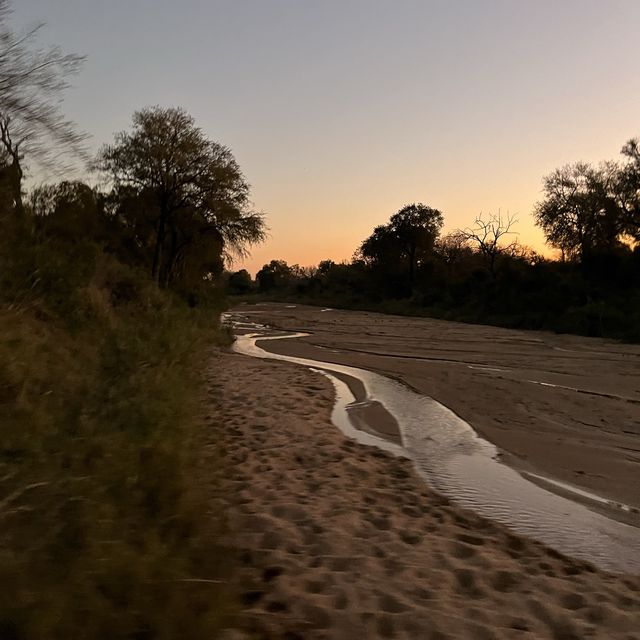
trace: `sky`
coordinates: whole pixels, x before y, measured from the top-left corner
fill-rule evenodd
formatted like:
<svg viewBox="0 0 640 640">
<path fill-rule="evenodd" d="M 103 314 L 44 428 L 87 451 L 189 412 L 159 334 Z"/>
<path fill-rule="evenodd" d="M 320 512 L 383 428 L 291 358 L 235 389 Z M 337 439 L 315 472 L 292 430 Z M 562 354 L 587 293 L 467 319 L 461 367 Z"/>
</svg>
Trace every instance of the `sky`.
<svg viewBox="0 0 640 640">
<path fill-rule="evenodd" d="M 91 137 L 92 150 L 112 140 L 115 132 L 129 128 L 133 111 L 149 105 L 183 106 L 210 138 L 231 148 L 252 188 L 253 205 L 265 213 L 270 237 L 245 260 L 234 264 L 253 273 L 272 258 L 307 266 L 324 259 L 347 260 L 374 228 L 407 203 L 421 202 L 444 212 L 445 232 L 471 225 L 478 213 L 516 213 L 520 241 L 541 251 L 545 240 L 531 219 L 534 205 L 541 197 L 542 177 L 568 162 L 616 159 L 625 140 L 640 135 L 640 0 L 180 0 L 13 0 L 12 26 L 19 29 L 40 20 L 46 23 L 39 40 L 88 57 L 62 107 Z"/>
</svg>

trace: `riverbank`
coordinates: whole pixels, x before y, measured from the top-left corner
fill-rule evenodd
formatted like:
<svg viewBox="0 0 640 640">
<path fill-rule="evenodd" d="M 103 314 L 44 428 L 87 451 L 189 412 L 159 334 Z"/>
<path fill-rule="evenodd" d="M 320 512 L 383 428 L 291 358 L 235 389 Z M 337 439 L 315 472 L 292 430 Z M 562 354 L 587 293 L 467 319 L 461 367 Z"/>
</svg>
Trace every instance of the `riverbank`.
<svg viewBox="0 0 640 640">
<path fill-rule="evenodd" d="M 502 451 L 504 461 L 520 471 L 538 474 L 565 482 L 613 501 L 640 508 L 640 361 L 640 347 L 601 340 L 534 332 L 515 331 L 421 318 L 410 318 L 362 312 L 326 310 L 316 307 L 270 303 L 237 307 L 252 320 L 283 329 L 312 333 L 307 337 L 270 343 L 268 349 L 277 353 L 359 367 L 398 379 L 420 393 L 433 397 L 453 411 Z"/>
<path fill-rule="evenodd" d="M 640 638 L 640 578 L 607 575 L 586 564 L 568 558 L 453 505 L 429 489 L 414 472 L 410 462 L 346 439 L 331 422 L 333 387 L 324 376 L 295 365 L 224 354 L 211 365 L 209 393 L 221 401 L 224 453 L 234 469 L 225 482 L 229 501 L 229 539 L 238 550 L 243 566 L 235 579 L 245 608 L 231 637 L 252 633 L 264 638 L 423 637 L 444 640 L 448 638 Z"/>
<path fill-rule="evenodd" d="M 194 480 L 194 468 L 212 428 L 199 422 L 202 363 L 211 344 L 227 344 L 229 335 L 214 326 L 220 310 L 214 303 L 194 309 L 170 292 L 160 290 L 146 275 L 95 249 L 79 251 L 37 238 L 0 253 L 5 278 L 0 284 L 0 504 L 0 608 L 0 638 L 24 640 L 122 638 L 179 638 L 194 640 L 217 637 L 228 603 L 220 582 L 228 575 L 227 551 L 215 545 L 221 518 L 205 516 L 203 480 Z M 27 255 L 43 262 L 42 281 L 27 287 L 18 279 L 31 272 L 8 269 L 17 252 L 27 265 Z"/>
</svg>

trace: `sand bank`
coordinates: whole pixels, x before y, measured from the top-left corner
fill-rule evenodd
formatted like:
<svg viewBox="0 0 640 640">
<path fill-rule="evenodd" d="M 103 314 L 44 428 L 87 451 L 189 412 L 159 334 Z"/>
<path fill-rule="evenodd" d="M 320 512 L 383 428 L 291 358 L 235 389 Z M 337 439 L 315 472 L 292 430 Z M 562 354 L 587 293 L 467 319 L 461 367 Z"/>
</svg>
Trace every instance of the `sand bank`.
<svg viewBox="0 0 640 640">
<path fill-rule="evenodd" d="M 582 562 L 566 558 L 536 542 L 511 534 L 507 529 L 457 507 L 429 489 L 414 473 L 410 462 L 346 439 L 330 422 L 334 389 L 325 377 L 298 366 L 223 353 L 211 363 L 210 395 L 222 402 L 224 446 L 232 470 L 225 482 L 229 502 L 229 541 L 237 548 L 243 568 L 236 579 L 245 610 L 229 638 L 254 633 L 263 638 L 530 638 L 640 638 L 640 578 L 607 575 Z"/>
<path fill-rule="evenodd" d="M 640 346 L 620 344 L 604 340 L 507 329 L 434 320 L 349 311 L 324 311 L 317 307 L 267 304 L 240 307 L 251 319 L 284 329 L 308 332 L 312 335 L 293 340 L 269 343 L 269 351 L 359 367 L 393 377 L 449 407 L 504 453 L 504 459 L 516 468 L 558 479 L 602 496 L 640 508 Z"/>
</svg>

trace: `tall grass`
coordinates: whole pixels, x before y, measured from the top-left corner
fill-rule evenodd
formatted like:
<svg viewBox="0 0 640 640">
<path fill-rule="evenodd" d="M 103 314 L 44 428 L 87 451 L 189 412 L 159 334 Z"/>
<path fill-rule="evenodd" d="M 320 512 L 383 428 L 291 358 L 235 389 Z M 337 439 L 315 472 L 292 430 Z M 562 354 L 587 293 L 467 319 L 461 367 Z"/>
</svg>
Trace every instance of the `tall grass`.
<svg viewBox="0 0 640 640">
<path fill-rule="evenodd" d="M 213 437 L 198 416 L 199 391 L 198 366 L 211 344 L 226 339 L 218 330 L 219 300 L 192 309 L 176 295 L 158 290 L 144 275 L 107 255 L 89 241 L 41 237 L 25 230 L 0 244 L 0 635 L 2 639 L 212 638 L 223 622 L 228 605 L 224 595 L 228 553 L 216 547 L 218 521 L 207 512 L 208 504 L 195 476 L 201 445 Z"/>
</svg>

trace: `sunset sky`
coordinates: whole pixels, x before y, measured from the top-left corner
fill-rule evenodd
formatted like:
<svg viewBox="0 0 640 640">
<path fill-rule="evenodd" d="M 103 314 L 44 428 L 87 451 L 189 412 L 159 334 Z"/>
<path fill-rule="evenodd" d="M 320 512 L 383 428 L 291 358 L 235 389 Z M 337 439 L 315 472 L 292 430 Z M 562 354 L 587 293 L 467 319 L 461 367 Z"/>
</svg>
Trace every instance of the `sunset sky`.
<svg viewBox="0 0 640 640">
<path fill-rule="evenodd" d="M 540 250 L 544 237 L 533 225 L 531 211 L 540 194 L 542 176 L 567 162 L 615 159 L 627 138 L 640 135 L 640 1 L 636 0 L 450 0 L 434 1 L 386 0 L 14 0 L 13 27 L 18 28 L 40 19 L 48 23 L 40 41 L 87 55 L 87 62 L 65 102 L 64 111 L 93 136 L 91 143 L 95 149 L 129 126 L 133 111 L 147 105 L 184 106 L 210 138 L 230 146 L 252 187 L 254 206 L 266 213 L 271 238 L 237 266 L 254 272 L 273 257 L 308 266 L 326 258 L 347 260 L 370 231 L 406 203 L 419 201 L 444 211 L 446 231 L 469 225 L 480 211 L 518 213 L 520 240 Z"/>
</svg>

